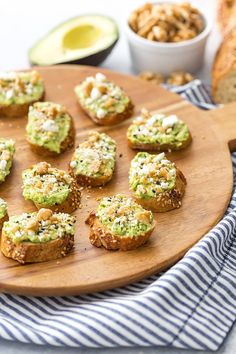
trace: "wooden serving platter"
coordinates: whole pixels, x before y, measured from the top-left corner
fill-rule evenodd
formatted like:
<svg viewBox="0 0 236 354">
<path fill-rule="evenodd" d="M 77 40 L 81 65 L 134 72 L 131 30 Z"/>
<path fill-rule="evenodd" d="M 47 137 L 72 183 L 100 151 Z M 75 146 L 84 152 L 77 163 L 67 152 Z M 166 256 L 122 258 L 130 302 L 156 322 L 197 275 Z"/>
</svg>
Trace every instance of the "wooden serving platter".
<svg viewBox="0 0 236 354">
<path fill-rule="evenodd" d="M 193 245 L 220 220 L 225 211 L 232 192 L 232 167 L 228 142 L 232 151 L 236 146 L 235 141 L 236 133 L 235 104 L 209 112 L 201 111 L 179 97 L 159 87 L 136 78 L 100 69 L 107 77 L 123 87 L 134 101 L 136 114 L 143 106 L 151 110 L 174 113 L 188 123 L 193 136 L 193 144 L 185 150 L 169 154 L 169 158 L 177 163 L 186 176 L 188 184 L 182 207 L 177 210 L 161 214 L 156 214 L 157 226 L 150 240 L 145 246 L 133 251 L 125 252 L 114 252 L 96 248 L 89 243 L 88 236 L 89 230 L 84 222 L 89 212 L 96 209 L 98 197 L 120 193 L 130 194 L 128 188 L 128 173 L 130 161 L 136 153 L 127 147 L 126 130 L 132 119 L 119 125 L 105 128 L 96 126 L 82 111 L 77 104 L 73 90 L 75 85 L 87 76 L 95 74 L 99 69 L 85 66 L 57 66 L 48 68 L 37 68 L 45 80 L 46 90 L 46 100 L 57 102 L 66 106 L 74 119 L 77 133 L 76 138 L 77 144 L 85 138 L 89 130 L 94 129 L 107 132 L 117 141 L 118 146 L 116 171 L 113 180 L 105 187 L 82 191 L 82 208 L 75 213 L 77 217 L 77 231 L 75 239 L 75 249 L 69 256 L 62 259 L 38 264 L 20 265 L 15 261 L 6 258 L 0 253 L 0 291 L 29 295 L 73 295 L 98 291 L 125 285 L 168 268 L 181 258 L 186 252 Z M 41 161 L 40 157 L 31 152 L 25 138 L 26 117 L 12 119 L 0 118 L 0 136 L 16 139 L 16 152 L 12 173 L 0 187 L 0 196 L 6 199 L 9 205 L 9 215 L 35 210 L 33 204 L 24 200 L 21 194 L 21 171 L 34 163 Z M 56 158 L 46 160 L 57 167 L 67 169 L 72 150 Z"/>
</svg>

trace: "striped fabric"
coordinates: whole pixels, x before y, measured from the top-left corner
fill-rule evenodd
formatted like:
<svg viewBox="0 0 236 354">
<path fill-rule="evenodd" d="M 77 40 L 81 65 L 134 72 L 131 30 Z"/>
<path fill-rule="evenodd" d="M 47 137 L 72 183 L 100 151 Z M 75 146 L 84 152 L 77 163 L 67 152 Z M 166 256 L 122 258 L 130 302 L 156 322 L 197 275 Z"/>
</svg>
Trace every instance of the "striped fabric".
<svg viewBox="0 0 236 354">
<path fill-rule="evenodd" d="M 153 345 L 193 349 L 212 350 L 219 348 L 235 320 L 236 312 L 236 189 L 224 219 L 195 246 L 188 252 L 184 258 L 164 274 L 156 275 L 135 284 L 105 292 L 74 297 L 44 297 L 38 298 L 0 294 L 0 337 L 7 339 L 46 345 L 81 347 L 147 346 Z M 199 83 L 195 82 L 179 93 L 206 109 L 206 105 L 210 107 L 212 103 L 207 92 Z M 232 155 L 235 175 L 236 175 L 236 154 Z"/>
</svg>

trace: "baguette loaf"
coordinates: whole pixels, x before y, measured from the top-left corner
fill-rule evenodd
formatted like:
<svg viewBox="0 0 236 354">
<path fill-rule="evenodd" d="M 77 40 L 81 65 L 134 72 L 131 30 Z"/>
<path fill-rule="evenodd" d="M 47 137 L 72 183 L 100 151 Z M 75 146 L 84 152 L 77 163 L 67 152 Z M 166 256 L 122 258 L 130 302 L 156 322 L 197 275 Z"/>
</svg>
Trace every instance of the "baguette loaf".
<svg viewBox="0 0 236 354">
<path fill-rule="evenodd" d="M 212 94 L 213 98 L 216 103 L 228 103 L 236 100 L 236 54 L 235 50 L 236 46 L 236 27 L 227 34 L 219 49 L 217 53 L 213 64 L 212 75 Z"/>
<path fill-rule="evenodd" d="M 232 29 L 236 24 L 236 0 L 218 0 L 217 19 L 218 25 L 222 34 L 224 35 Z"/>
</svg>

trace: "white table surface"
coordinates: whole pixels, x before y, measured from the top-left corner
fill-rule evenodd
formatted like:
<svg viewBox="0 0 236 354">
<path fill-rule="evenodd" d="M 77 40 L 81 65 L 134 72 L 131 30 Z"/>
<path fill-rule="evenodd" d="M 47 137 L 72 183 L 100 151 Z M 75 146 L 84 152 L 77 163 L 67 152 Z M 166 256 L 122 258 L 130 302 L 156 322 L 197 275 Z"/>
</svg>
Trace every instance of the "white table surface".
<svg viewBox="0 0 236 354">
<path fill-rule="evenodd" d="M 0 41 L 1 45 L 0 64 L 0 70 L 10 70 L 28 68 L 27 51 L 34 42 L 54 26 L 67 19 L 83 13 L 97 13 L 106 14 L 116 19 L 120 28 L 120 40 L 110 56 L 101 66 L 114 70 L 127 73 L 134 73 L 130 59 L 124 31 L 124 25 L 127 15 L 131 10 L 139 5 L 144 3 L 144 0 L 85 0 L 43 0 L 39 1 L 29 0 L 9 0 L 5 1 L 1 0 L 0 5 Z M 87 354 L 98 353 L 105 354 L 109 353 L 118 354 L 177 354 L 184 353 L 188 354 L 201 353 L 209 353 L 211 352 L 188 351 L 172 349 L 154 348 L 134 348 L 96 349 L 58 348 L 48 346 L 44 347 L 0 340 L 0 353 L 7 354 L 16 354 L 20 353 L 29 354 L 38 353 L 42 354 L 57 353 L 79 354 L 82 353 Z M 206 83 L 210 85 L 210 74 L 212 62 L 220 40 L 219 34 L 215 26 L 213 32 L 209 39 L 206 51 L 204 66 L 197 75 Z M 236 327 L 234 327 L 224 344 L 218 352 L 223 354 L 235 354 L 236 350 Z M 199 7 L 213 20 L 215 11 L 215 0 L 193 0 L 191 2 Z"/>
</svg>

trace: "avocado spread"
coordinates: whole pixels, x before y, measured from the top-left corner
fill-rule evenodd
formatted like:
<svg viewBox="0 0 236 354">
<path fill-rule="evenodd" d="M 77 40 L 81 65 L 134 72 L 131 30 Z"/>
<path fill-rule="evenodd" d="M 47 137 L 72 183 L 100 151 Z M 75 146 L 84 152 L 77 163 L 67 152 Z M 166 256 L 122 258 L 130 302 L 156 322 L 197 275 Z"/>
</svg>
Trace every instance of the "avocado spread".
<svg viewBox="0 0 236 354">
<path fill-rule="evenodd" d="M 97 211 L 96 215 L 101 223 L 107 227 L 114 235 L 136 237 L 144 234 L 153 228 L 154 224 L 152 212 L 144 209 L 130 198 L 125 197 L 127 196 L 117 194 L 119 195 L 110 197 L 106 197 L 101 200 L 99 205 Z"/>
<path fill-rule="evenodd" d="M 15 152 L 15 144 L 14 140 L 10 139 L 0 138 L 0 182 L 6 181 L 5 180 L 6 176 L 10 174 L 10 172 L 13 160 L 13 156 Z"/>
<path fill-rule="evenodd" d="M 6 201 L 4 201 L 1 197 L 0 199 L 0 219 L 2 219 L 7 213 L 7 205 Z"/>
<path fill-rule="evenodd" d="M 64 202 L 67 198 L 71 190 L 72 177 L 65 172 L 56 168 L 51 167 L 51 165 L 45 162 L 41 162 L 22 172 L 23 187 L 23 195 L 26 200 L 30 200 L 44 207 L 58 205 Z"/>
<path fill-rule="evenodd" d="M 3 229 L 3 233 L 15 244 L 23 242 L 43 243 L 60 238 L 62 238 L 67 234 L 74 235 L 75 231 L 75 217 L 65 213 L 55 213 L 53 214 L 51 210 L 45 209 L 41 209 L 37 212 L 29 213 L 24 213 L 20 215 L 15 216 L 11 216 L 8 221 L 4 223 Z"/>
<path fill-rule="evenodd" d="M 70 163 L 70 167 L 71 167 L 75 175 L 83 175 L 93 177 L 108 176 L 112 176 L 115 166 L 116 144 L 114 140 L 104 133 L 99 133 L 95 131 L 91 132 L 88 139 L 79 145 L 74 154 Z"/>
<path fill-rule="evenodd" d="M 157 143 L 162 145 L 165 144 L 173 145 L 177 148 L 181 146 L 189 137 L 190 133 L 187 125 L 175 115 L 171 115 L 167 116 L 163 114 L 155 113 L 157 114 L 150 114 L 147 110 L 143 109 L 140 116 L 135 119 L 128 129 L 127 134 L 127 138 L 133 143 L 140 144 L 153 144 Z"/>
<path fill-rule="evenodd" d="M 44 87 L 42 79 L 37 71 L 32 71 L 30 72 L 4 72 L 0 73 L 0 104 L 2 105 L 23 104 L 28 103 L 39 100 L 42 96 L 44 91 Z"/>
<path fill-rule="evenodd" d="M 121 113 L 125 111 L 130 102 L 129 98 L 121 88 L 108 80 L 104 74 L 98 73 L 93 77 L 88 77 L 79 85 L 75 87 L 75 92 L 80 102 L 86 109 L 94 114 L 98 119 L 102 119 L 108 115 L 113 114 L 117 114 Z"/>
<path fill-rule="evenodd" d="M 61 143 L 65 140 L 68 135 L 70 129 L 71 123 L 71 117 L 66 111 L 65 107 L 51 102 L 38 102 L 30 107 L 28 117 L 28 123 L 26 129 L 29 142 L 35 145 L 41 146 L 53 152 L 60 153 Z"/>
<path fill-rule="evenodd" d="M 131 190 L 136 197 L 144 199 L 156 198 L 160 193 L 171 190 L 175 186 L 176 180 L 176 169 L 175 164 L 166 159 L 165 154 L 163 153 L 156 155 L 150 154 L 146 152 L 139 152 L 134 158 L 131 162 L 131 165 L 129 173 L 129 185 Z"/>
</svg>

